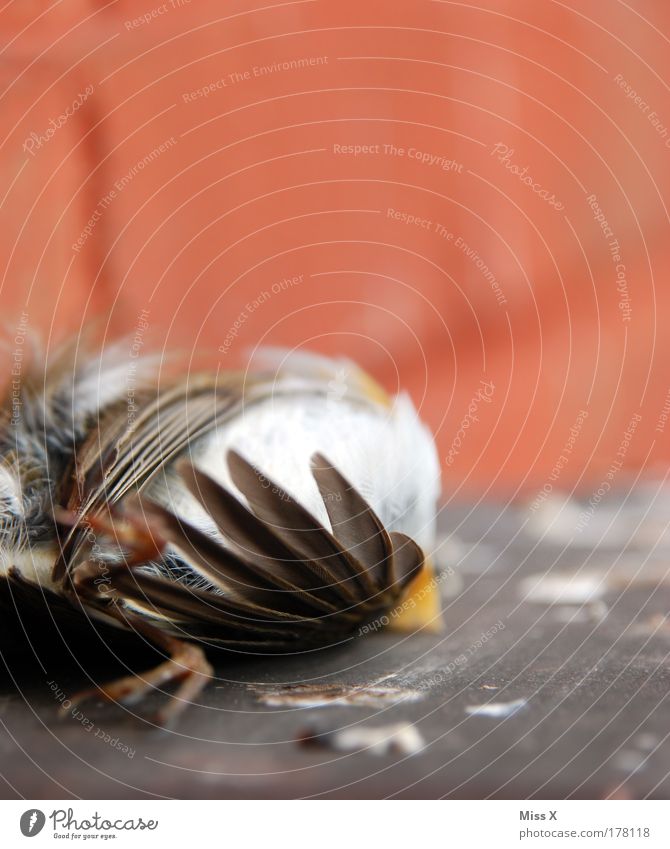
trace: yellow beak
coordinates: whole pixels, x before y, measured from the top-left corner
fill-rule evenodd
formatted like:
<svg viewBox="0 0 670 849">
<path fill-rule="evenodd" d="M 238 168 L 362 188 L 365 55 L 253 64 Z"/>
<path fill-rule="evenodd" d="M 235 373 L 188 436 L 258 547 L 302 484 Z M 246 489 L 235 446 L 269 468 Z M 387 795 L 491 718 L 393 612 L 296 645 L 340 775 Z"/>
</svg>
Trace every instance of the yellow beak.
<svg viewBox="0 0 670 849">
<path fill-rule="evenodd" d="M 441 607 L 439 581 L 431 558 L 427 557 L 423 568 L 420 573 L 409 585 L 405 595 L 390 619 L 389 629 L 396 633 L 410 633 L 418 631 L 434 634 L 444 633 L 444 624 Z"/>
</svg>

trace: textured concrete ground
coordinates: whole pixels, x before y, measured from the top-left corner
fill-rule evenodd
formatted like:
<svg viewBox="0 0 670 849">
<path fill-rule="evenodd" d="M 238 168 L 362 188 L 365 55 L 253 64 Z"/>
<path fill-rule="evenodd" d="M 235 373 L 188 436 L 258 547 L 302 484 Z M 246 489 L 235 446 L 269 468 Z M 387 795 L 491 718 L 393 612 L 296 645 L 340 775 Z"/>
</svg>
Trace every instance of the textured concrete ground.
<svg viewBox="0 0 670 849">
<path fill-rule="evenodd" d="M 449 572 L 441 583 L 447 629 L 443 636 L 376 633 L 334 650 L 283 658 L 218 660 L 218 680 L 172 731 L 159 731 L 117 706 L 92 701 L 82 708 L 83 717 L 58 718 L 54 686 L 69 694 L 87 680 L 76 664 L 40 654 L 44 667 L 17 649 L 4 652 L 9 671 L 2 680 L 0 758 L 3 796 L 111 798 L 122 797 L 386 797 L 669 797 L 668 710 L 670 632 L 666 526 L 668 496 L 651 484 L 630 495 L 601 503 L 579 532 L 581 504 L 551 500 L 538 507 L 482 505 L 449 509 L 444 525 L 445 542 L 438 558 Z M 118 674 L 119 666 L 107 661 L 95 669 L 97 680 Z M 151 662 L 132 648 L 123 657 L 140 667 Z M 135 711 L 147 716 L 161 699 L 157 694 Z"/>
</svg>

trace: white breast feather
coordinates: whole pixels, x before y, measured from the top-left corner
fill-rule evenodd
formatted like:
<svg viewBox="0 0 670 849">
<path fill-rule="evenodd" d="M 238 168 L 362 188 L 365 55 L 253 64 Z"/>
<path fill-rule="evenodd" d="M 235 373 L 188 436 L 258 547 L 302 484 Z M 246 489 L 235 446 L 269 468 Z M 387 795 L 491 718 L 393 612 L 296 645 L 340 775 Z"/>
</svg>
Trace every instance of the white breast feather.
<svg viewBox="0 0 670 849">
<path fill-rule="evenodd" d="M 388 529 L 402 531 L 410 535 L 427 551 L 433 547 L 436 503 L 440 489 L 439 463 L 431 435 L 419 419 L 409 397 L 399 395 L 390 408 L 372 404 L 364 406 L 343 400 L 330 400 L 308 395 L 286 397 L 278 396 L 251 406 L 244 414 L 200 440 L 192 448 L 190 459 L 215 479 L 241 496 L 230 478 L 225 460 L 228 449 L 236 449 L 262 473 L 289 493 L 326 526 L 330 527 L 327 514 L 310 471 L 310 458 L 316 452 L 322 453 L 367 499 Z M 211 533 L 217 533 L 206 513 L 174 477 L 169 492 L 153 490 L 152 494 L 185 518 Z"/>
</svg>

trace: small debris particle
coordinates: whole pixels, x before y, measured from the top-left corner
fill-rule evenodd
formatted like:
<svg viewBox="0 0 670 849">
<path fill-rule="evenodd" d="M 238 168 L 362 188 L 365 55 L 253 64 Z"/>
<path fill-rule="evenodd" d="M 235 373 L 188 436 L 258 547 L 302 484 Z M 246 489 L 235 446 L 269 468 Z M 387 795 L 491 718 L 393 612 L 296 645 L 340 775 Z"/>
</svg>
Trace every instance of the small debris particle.
<svg viewBox="0 0 670 849">
<path fill-rule="evenodd" d="M 638 751 L 625 749 L 619 751 L 614 757 L 613 764 L 617 769 L 630 774 L 640 771 L 645 767 L 648 756 Z"/>
<path fill-rule="evenodd" d="M 527 703 L 526 699 L 521 698 L 510 702 L 491 702 L 479 705 L 472 705 L 465 708 L 466 714 L 473 716 L 482 716 L 492 718 L 504 718 L 512 715 L 525 707 Z"/>
<path fill-rule="evenodd" d="M 634 738 L 634 742 L 640 749 L 648 751 L 654 750 L 659 744 L 658 738 L 653 734 L 646 732 L 642 732 Z"/>
<path fill-rule="evenodd" d="M 311 708 L 342 705 L 355 706 L 382 707 L 405 702 L 413 702 L 422 698 L 422 693 L 416 690 L 380 686 L 358 687 L 334 684 L 311 685 L 296 684 L 279 687 L 267 687 L 255 686 L 251 688 L 264 705 L 275 707 Z"/>
<path fill-rule="evenodd" d="M 315 728 L 307 728 L 300 731 L 297 736 L 297 740 L 301 745 L 326 748 L 340 752 L 353 752 L 364 751 L 375 756 L 394 755 L 407 756 L 417 754 L 425 748 L 425 741 L 416 727 L 407 721 L 399 723 L 374 727 L 362 726 L 347 728 L 341 730 L 321 732 Z"/>
<path fill-rule="evenodd" d="M 634 798 L 623 784 L 609 790 L 606 790 L 602 798 L 609 800 L 629 800 Z"/>
<path fill-rule="evenodd" d="M 578 575 L 568 574 L 535 574 L 521 581 L 519 587 L 519 592 L 524 601 L 545 604 L 580 604 L 597 601 L 606 591 L 606 586 L 602 576 L 591 574 Z"/>
<path fill-rule="evenodd" d="M 657 613 L 629 626 L 629 634 L 645 636 L 660 636 L 667 637 L 670 633 L 670 621 L 666 614 Z"/>
</svg>

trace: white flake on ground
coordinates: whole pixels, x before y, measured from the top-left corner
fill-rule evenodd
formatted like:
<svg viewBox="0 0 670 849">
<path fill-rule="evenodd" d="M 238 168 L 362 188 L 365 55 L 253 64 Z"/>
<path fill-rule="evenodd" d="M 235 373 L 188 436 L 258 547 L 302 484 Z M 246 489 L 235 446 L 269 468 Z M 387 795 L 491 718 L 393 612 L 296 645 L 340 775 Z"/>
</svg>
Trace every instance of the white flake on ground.
<svg viewBox="0 0 670 849">
<path fill-rule="evenodd" d="M 529 511 L 530 515 L 525 529 L 527 533 L 548 543 L 570 544 L 573 549 L 621 548 L 632 539 L 636 531 L 637 522 L 632 520 L 631 510 L 620 510 L 620 505 L 601 502 L 590 512 L 584 503 L 561 494 L 552 494 L 534 510 L 532 502 Z"/>
<path fill-rule="evenodd" d="M 655 735 L 644 732 L 634 737 L 634 743 L 641 749 L 648 751 L 654 750 L 659 744 L 659 740 Z"/>
<path fill-rule="evenodd" d="M 534 574 L 521 581 L 519 585 L 519 593 L 524 601 L 546 604 L 582 604 L 599 600 L 607 588 L 602 576 L 594 574 L 553 573 L 555 574 Z"/>
<path fill-rule="evenodd" d="M 521 698 L 516 700 L 508 702 L 491 702 L 479 705 L 473 705 L 465 707 L 465 711 L 468 715 L 475 716 L 482 716 L 492 718 L 504 718 L 512 715 L 525 707 L 527 703 L 526 699 Z"/>
<path fill-rule="evenodd" d="M 338 751 L 349 752 L 364 750 L 369 753 L 378 756 L 392 754 L 404 756 L 417 754 L 425 748 L 425 742 L 418 730 L 413 724 L 405 722 L 377 727 L 356 727 L 330 733 L 326 738 L 330 746 Z"/>
<path fill-rule="evenodd" d="M 645 767 L 648 756 L 640 752 L 633 750 L 624 750 L 617 752 L 613 759 L 613 763 L 616 768 L 627 773 L 633 773 L 641 770 Z"/>
</svg>

